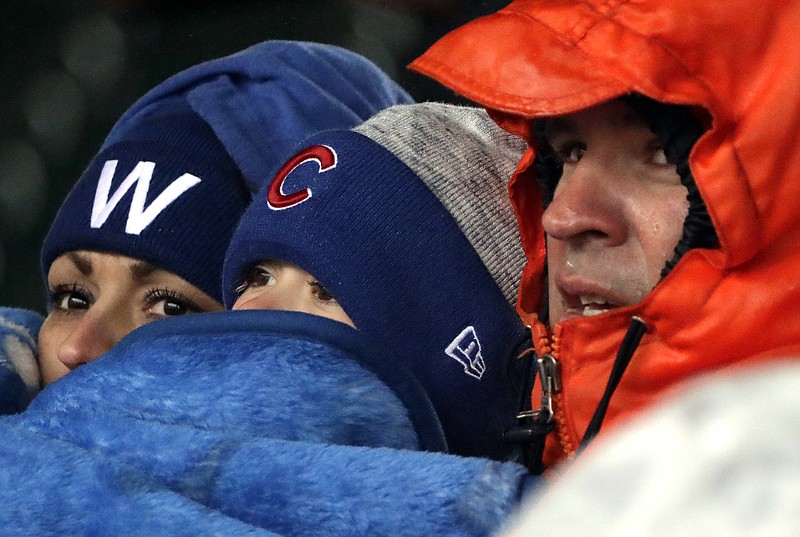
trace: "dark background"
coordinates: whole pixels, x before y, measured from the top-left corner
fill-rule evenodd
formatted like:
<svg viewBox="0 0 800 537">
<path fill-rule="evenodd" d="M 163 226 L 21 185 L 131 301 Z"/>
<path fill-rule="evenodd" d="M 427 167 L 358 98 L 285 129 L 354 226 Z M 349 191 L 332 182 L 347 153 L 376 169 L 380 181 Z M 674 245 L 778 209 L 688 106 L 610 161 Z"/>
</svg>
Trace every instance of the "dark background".
<svg viewBox="0 0 800 537">
<path fill-rule="evenodd" d="M 0 3 L 0 304 L 45 311 L 45 289 L 39 269 L 39 250 L 46 231 L 62 199 L 88 163 L 118 116 L 140 96 L 170 75 L 199 62 L 226 55 L 267 39 L 291 39 L 324 42 L 346 47 L 371 59 L 402 85 L 417 101 L 434 100 L 458 103 L 464 101 L 432 81 L 408 71 L 405 66 L 444 33 L 476 17 L 502 8 L 509 0 L 261 0 L 9 0 Z"/>
</svg>

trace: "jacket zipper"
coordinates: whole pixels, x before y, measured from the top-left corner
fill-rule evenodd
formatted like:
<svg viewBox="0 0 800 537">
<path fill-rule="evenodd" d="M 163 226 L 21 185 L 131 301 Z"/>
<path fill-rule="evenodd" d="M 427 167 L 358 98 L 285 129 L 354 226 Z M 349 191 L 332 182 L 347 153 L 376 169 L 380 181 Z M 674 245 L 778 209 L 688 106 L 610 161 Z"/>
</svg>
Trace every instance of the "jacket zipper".
<svg viewBox="0 0 800 537">
<path fill-rule="evenodd" d="M 561 327 L 557 325 L 552 334 L 539 322 L 532 331 L 534 346 L 538 355 L 537 369 L 542 389 L 542 397 L 540 409 L 531 412 L 535 416 L 545 412 L 550 421 L 554 421 L 554 428 L 563 452 L 567 457 L 574 457 L 598 432 L 611 397 L 648 327 L 647 323 L 638 316 L 633 316 L 614 363 L 605 392 L 583 438 L 576 442 L 567 431 L 564 407 L 562 400 L 562 378 L 559 354 Z"/>
<path fill-rule="evenodd" d="M 561 376 L 561 366 L 558 358 L 559 348 L 559 338 L 560 328 L 556 326 L 555 333 L 551 336 L 542 324 L 537 323 L 533 330 L 534 346 L 539 356 L 537 363 L 537 372 L 540 379 L 542 390 L 541 408 L 533 412 L 548 412 L 550 420 L 554 421 L 556 435 L 559 441 L 562 451 L 568 456 L 572 456 L 577 449 L 566 430 L 561 391 L 562 387 Z"/>
</svg>

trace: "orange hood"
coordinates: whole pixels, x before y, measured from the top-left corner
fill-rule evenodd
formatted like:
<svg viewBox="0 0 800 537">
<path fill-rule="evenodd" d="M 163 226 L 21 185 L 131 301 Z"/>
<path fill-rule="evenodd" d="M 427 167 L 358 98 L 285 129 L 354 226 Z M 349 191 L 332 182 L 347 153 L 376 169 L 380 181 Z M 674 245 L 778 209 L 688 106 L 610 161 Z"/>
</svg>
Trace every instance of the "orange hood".
<svg viewBox="0 0 800 537">
<path fill-rule="evenodd" d="M 410 66 L 486 107 L 501 126 L 530 140 L 530 118 L 573 112 L 633 91 L 662 102 L 695 105 L 709 112 L 711 128 L 694 144 L 689 163 L 720 240 L 719 250 L 691 250 L 642 303 L 596 316 L 562 322 L 551 334 L 537 322 L 544 280 L 545 244 L 541 224 L 541 194 L 532 177 L 533 147 L 524 156 L 510 185 L 528 259 L 517 304 L 521 317 L 534 328 L 540 353 L 553 344 L 562 369 L 562 389 L 556 401 L 557 440 L 548 439 L 547 463 L 574 452 L 601 397 L 616 354 L 632 316 L 642 317 L 650 326 L 611 400 L 603 431 L 627 419 L 687 377 L 734 364 L 797 354 L 800 348 L 800 44 L 795 31 L 800 27 L 800 2 L 732 0 L 724 3 L 700 1 L 666 2 L 661 0 L 613 1 L 518 0 L 496 13 L 476 20 L 444 36 Z"/>
</svg>

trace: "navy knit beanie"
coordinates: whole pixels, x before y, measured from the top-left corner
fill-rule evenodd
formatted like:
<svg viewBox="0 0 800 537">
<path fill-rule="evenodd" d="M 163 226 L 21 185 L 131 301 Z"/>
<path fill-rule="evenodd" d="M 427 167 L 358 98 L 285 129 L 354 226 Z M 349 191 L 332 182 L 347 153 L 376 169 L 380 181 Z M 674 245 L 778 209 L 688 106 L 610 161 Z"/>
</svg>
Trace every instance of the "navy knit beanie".
<svg viewBox="0 0 800 537">
<path fill-rule="evenodd" d="M 57 256 L 72 249 L 115 253 L 146 261 L 176 274 L 221 302 L 220 282 L 222 261 L 232 232 L 250 200 L 250 195 L 237 168 L 209 126 L 189 106 L 184 97 L 176 96 L 156 102 L 131 125 L 123 137 L 97 155 L 68 195 L 53 222 L 42 249 L 42 267 L 46 278 L 49 267 Z"/>
<path fill-rule="evenodd" d="M 147 261 L 180 276 L 221 302 L 222 263 L 229 239 L 251 196 L 294 151 L 305 137 L 321 130 L 354 126 L 392 104 L 412 102 L 408 94 L 366 58 L 336 46 L 293 41 L 266 41 L 233 55 L 196 65 L 167 79 L 139 99 L 115 124 L 97 155 L 66 198 L 53 223 L 42 248 L 41 265 L 45 281 L 52 261 L 66 251 L 82 249 L 113 253 Z"/>
<path fill-rule="evenodd" d="M 391 107 L 353 130 L 328 131 L 309 138 L 304 149 L 284 165 L 273 180 L 258 193 L 233 236 L 226 259 L 223 279 L 226 306 L 230 307 L 236 298 L 235 289 L 248 266 L 265 258 L 293 263 L 316 277 L 332 293 L 359 330 L 382 343 L 387 360 L 399 360 L 415 374 L 428 393 L 440 418 L 451 453 L 504 458 L 512 451 L 502 440 L 503 432 L 514 424 L 517 406 L 508 369 L 527 337 L 514 308 L 524 257 L 506 186 L 525 145 L 497 127 L 481 109 L 432 103 Z"/>
<path fill-rule="evenodd" d="M 367 58 L 337 46 L 310 42 L 272 40 L 255 45 L 229 56 L 199 64 L 171 77 L 146 94 L 121 117 L 104 142 L 104 147 L 116 142 L 149 104 L 174 94 L 184 94 L 193 109 L 209 124 L 240 170 L 251 192 L 256 192 L 300 146 L 309 135 L 328 129 L 346 129 L 354 127 L 381 110 L 393 105 L 413 103 L 411 96 Z"/>
</svg>

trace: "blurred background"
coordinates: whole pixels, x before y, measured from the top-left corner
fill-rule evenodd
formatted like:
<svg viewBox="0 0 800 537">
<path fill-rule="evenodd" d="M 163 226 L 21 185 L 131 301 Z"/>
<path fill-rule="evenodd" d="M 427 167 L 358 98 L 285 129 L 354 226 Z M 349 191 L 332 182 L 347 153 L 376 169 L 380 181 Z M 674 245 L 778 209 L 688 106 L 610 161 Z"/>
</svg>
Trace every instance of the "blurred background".
<svg viewBox="0 0 800 537">
<path fill-rule="evenodd" d="M 45 289 L 39 269 L 39 248 L 59 205 L 98 148 L 116 119 L 141 95 L 167 77 L 196 63 L 235 52 L 248 46 L 269 39 L 307 40 L 340 45 L 373 60 L 419 101 L 434 100 L 457 103 L 464 101 L 434 82 L 406 70 L 405 66 L 447 31 L 481 15 L 493 12 L 508 4 L 508 0 L 52 0 L 6 0 L 0 3 L 0 196 L 0 305 L 45 311 Z"/>
</svg>

